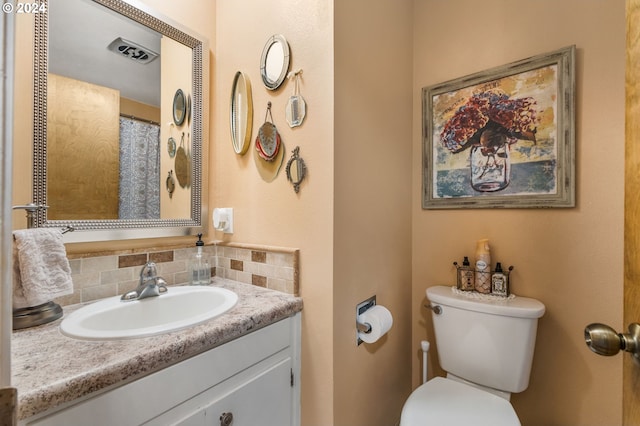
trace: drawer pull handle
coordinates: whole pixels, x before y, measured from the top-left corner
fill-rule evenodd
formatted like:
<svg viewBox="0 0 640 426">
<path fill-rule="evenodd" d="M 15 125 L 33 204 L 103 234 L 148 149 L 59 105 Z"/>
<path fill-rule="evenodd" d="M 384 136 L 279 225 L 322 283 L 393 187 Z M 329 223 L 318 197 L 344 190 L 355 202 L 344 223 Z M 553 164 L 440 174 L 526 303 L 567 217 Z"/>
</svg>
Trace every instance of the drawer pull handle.
<svg viewBox="0 0 640 426">
<path fill-rule="evenodd" d="M 220 426 L 231 426 L 233 421 L 233 414 L 230 412 L 226 412 L 221 414 L 220 419 Z"/>
</svg>

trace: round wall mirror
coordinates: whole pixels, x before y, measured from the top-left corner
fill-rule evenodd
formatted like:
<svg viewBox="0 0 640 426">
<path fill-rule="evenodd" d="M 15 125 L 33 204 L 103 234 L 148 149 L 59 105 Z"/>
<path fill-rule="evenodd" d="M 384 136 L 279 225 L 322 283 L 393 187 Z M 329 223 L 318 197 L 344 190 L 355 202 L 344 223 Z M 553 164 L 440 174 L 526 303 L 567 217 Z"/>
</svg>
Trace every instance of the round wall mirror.
<svg viewBox="0 0 640 426">
<path fill-rule="evenodd" d="M 230 126 L 233 148 L 236 153 L 241 155 L 247 152 L 250 145 L 252 133 L 253 111 L 251 85 L 247 75 L 239 71 L 235 75 L 232 86 L 230 104 Z"/>
<path fill-rule="evenodd" d="M 283 35 L 273 35 L 266 43 L 262 53 L 260 69 L 263 82 L 266 88 L 270 90 L 275 90 L 282 84 L 285 79 L 289 69 L 290 61 L 290 53 L 288 44 Z"/>
<path fill-rule="evenodd" d="M 187 102 L 184 94 L 182 90 L 178 89 L 174 95 L 173 104 L 173 115 L 174 123 L 178 126 L 182 125 L 185 120 L 187 108 Z"/>
</svg>

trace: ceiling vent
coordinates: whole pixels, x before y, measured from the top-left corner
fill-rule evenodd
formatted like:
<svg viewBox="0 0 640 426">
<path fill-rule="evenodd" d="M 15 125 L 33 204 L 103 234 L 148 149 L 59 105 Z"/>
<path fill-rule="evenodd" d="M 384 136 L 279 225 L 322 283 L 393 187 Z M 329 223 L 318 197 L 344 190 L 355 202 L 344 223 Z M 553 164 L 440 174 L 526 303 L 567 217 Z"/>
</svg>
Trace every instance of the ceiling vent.
<svg viewBox="0 0 640 426">
<path fill-rule="evenodd" d="M 109 44 L 108 49 L 117 54 L 128 58 L 142 64 L 147 64 L 151 62 L 160 55 L 138 44 L 119 37 Z"/>
</svg>

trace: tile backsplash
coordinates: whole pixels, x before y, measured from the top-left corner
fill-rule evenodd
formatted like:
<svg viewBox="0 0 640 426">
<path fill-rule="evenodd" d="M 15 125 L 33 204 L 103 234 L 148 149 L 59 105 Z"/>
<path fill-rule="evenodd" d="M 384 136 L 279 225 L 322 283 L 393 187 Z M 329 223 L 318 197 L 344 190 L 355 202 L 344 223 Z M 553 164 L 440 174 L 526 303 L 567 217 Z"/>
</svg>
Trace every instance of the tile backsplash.
<svg viewBox="0 0 640 426">
<path fill-rule="evenodd" d="M 159 275 L 163 277 L 169 285 L 184 284 L 188 283 L 188 260 L 195 252 L 195 247 L 190 246 L 163 250 L 137 250 L 133 253 L 101 255 L 69 255 L 74 290 L 73 294 L 56 299 L 57 304 L 65 305 L 86 302 L 126 293 L 136 288 L 142 266 L 148 261 L 156 262 Z M 299 293 L 298 269 L 299 249 L 232 243 L 220 243 L 215 245 L 207 245 L 203 247 L 203 255 L 209 258 L 212 268 L 212 275 L 296 295 Z"/>
</svg>

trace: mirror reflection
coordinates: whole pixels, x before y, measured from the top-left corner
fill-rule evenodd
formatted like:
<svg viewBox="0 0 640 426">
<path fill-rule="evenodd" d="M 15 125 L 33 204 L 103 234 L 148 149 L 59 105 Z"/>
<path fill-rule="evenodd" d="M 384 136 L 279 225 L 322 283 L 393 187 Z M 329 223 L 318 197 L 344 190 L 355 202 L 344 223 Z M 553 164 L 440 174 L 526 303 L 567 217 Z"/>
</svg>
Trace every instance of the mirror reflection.
<svg viewBox="0 0 640 426">
<path fill-rule="evenodd" d="M 36 111 L 34 122 L 34 203 L 50 206 L 46 211 L 38 213 L 37 226 L 60 226 L 71 220 L 76 229 L 200 226 L 202 121 L 202 52 L 203 42 L 119 0 L 67 0 L 49 3 L 47 16 L 36 17 L 36 41 L 35 58 L 36 70 L 35 105 L 45 104 L 46 117 Z M 177 140 L 189 159 L 187 184 L 177 187 L 171 195 L 166 189 L 165 178 L 176 168 L 174 158 Z M 48 38 L 39 39 L 44 32 L 48 24 Z"/>
<path fill-rule="evenodd" d="M 282 43 L 277 42 L 272 44 L 268 49 L 266 60 L 265 72 L 268 80 L 274 83 L 278 78 L 281 72 L 285 56 Z"/>
</svg>

